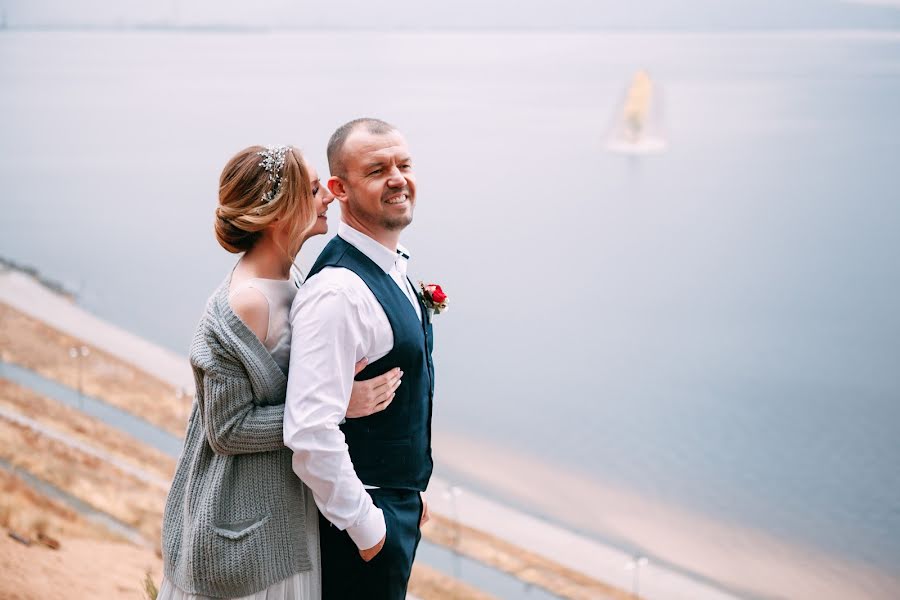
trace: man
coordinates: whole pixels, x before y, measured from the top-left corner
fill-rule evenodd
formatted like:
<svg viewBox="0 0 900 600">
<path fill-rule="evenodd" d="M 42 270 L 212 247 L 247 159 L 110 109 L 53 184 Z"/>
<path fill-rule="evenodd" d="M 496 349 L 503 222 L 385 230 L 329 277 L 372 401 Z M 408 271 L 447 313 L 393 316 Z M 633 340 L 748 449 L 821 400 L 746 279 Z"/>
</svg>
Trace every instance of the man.
<svg viewBox="0 0 900 600">
<path fill-rule="evenodd" d="M 404 137 L 393 126 L 376 119 L 358 119 L 341 126 L 328 144 L 329 189 L 341 205 L 341 221 L 337 236 L 326 246 L 294 300 L 291 313 L 293 332 L 284 430 L 285 444 L 294 451 L 293 470 L 311 489 L 323 517 L 319 520 L 324 600 L 363 599 L 403 600 L 427 510 L 420 493 L 426 488 L 432 472 L 431 423 L 433 389 L 432 330 L 428 312 L 405 272 L 410 254 L 399 244 L 400 234 L 412 221 L 417 192 L 411 157 Z M 384 410 L 363 418 L 345 419 L 356 363 L 365 358 L 369 363 L 356 377 L 365 380 L 399 367 L 403 376 L 392 401 Z"/>
</svg>

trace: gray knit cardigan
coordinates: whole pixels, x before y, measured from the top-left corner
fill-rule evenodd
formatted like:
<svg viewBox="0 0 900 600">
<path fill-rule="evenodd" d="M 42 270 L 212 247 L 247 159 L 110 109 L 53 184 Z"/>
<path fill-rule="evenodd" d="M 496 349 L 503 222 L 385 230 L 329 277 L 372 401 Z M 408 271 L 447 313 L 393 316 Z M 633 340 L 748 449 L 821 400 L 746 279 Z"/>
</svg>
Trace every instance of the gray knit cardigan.
<svg viewBox="0 0 900 600">
<path fill-rule="evenodd" d="M 185 441 L 165 507 L 162 531 L 162 550 L 166 577 L 184 592 L 229 599 L 252 594 L 310 567 L 305 523 L 306 494 L 311 493 L 291 470 L 292 453 L 283 444 L 283 418 L 287 378 L 259 340 L 233 312 L 228 302 L 229 276 L 210 298 L 193 339 L 190 354 L 196 385 L 196 395 L 186 432 Z"/>
</svg>

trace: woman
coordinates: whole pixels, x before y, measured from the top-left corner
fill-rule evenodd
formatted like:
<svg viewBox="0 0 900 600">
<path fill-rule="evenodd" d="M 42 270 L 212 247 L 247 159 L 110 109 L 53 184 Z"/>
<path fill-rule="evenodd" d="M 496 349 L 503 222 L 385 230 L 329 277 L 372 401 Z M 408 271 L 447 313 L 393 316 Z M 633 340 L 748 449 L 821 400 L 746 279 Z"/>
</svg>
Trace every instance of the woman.
<svg viewBox="0 0 900 600">
<path fill-rule="evenodd" d="M 197 389 L 181 455 L 165 509 L 162 534 L 164 576 L 158 600 L 193 600 L 207 597 L 282 600 L 317 600 L 321 597 L 317 509 L 310 492 L 291 470 L 291 452 L 284 447 L 282 429 L 290 343 L 289 309 L 297 288 L 291 277 L 291 266 L 305 239 L 328 232 L 326 210 L 333 198 L 297 149 L 289 146 L 249 147 L 232 158 L 221 174 L 215 228 L 217 240 L 228 252 L 243 253 L 235 268 L 210 298 L 193 340 L 190 355 Z M 387 408 L 401 374 L 396 370 L 371 380 L 354 384 L 347 417 L 362 416 Z"/>
</svg>

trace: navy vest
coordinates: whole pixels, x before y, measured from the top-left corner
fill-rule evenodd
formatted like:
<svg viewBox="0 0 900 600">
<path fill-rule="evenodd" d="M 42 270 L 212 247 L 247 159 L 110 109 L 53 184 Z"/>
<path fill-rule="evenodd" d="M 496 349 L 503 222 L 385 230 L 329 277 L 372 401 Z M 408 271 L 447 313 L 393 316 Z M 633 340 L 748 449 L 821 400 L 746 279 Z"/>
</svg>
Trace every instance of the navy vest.
<svg viewBox="0 0 900 600">
<path fill-rule="evenodd" d="M 370 364 L 356 376 L 356 380 L 367 380 L 399 366 L 403 372 L 402 381 L 391 404 L 384 410 L 367 417 L 348 419 L 341 425 L 355 470 L 363 483 L 379 487 L 424 491 L 434 468 L 431 453 L 431 428 L 434 370 L 431 356 L 433 345 L 432 325 L 426 309 L 419 298 L 422 315 L 421 321 L 406 295 L 389 275 L 358 249 L 336 235 L 325 247 L 310 271 L 310 278 L 326 267 L 344 267 L 356 273 L 367 285 L 384 310 L 393 332 L 393 347 L 387 355 Z"/>
</svg>

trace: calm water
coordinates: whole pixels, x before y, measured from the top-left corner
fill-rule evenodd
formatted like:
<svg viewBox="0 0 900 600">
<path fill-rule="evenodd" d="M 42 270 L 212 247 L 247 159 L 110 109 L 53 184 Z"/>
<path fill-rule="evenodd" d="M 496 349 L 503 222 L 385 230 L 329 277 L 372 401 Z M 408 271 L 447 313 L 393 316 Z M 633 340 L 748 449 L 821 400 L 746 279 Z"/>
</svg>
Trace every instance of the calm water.
<svg viewBox="0 0 900 600">
<path fill-rule="evenodd" d="M 445 285 L 453 306 L 438 322 L 439 426 L 495 441 L 668 503 L 764 532 L 886 572 L 900 573 L 900 220 L 900 35 L 835 34 L 723 35 L 496 35 L 73 33 L 5 33 L 0 36 L 0 255 L 31 265 L 78 291 L 86 308 L 177 351 L 185 352 L 202 304 L 235 259 L 217 247 L 210 232 L 218 172 L 233 152 L 251 143 L 297 143 L 325 172 L 324 145 L 334 127 L 355 115 L 376 115 L 397 123 L 408 135 L 416 159 L 420 194 L 415 223 L 403 240 L 413 251 L 412 273 Z M 660 156 L 628 158 L 605 152 L 603 138 L 632 73 L 644 66 L 661 86 L 671 150 Z M 325 240 L 305 247 L 300 262 L 308 266 Z"/>
</svg>

